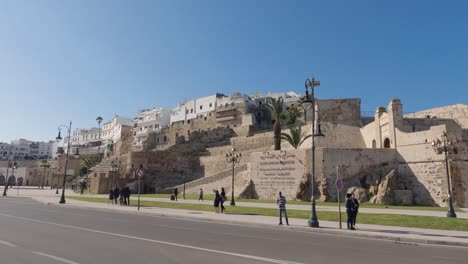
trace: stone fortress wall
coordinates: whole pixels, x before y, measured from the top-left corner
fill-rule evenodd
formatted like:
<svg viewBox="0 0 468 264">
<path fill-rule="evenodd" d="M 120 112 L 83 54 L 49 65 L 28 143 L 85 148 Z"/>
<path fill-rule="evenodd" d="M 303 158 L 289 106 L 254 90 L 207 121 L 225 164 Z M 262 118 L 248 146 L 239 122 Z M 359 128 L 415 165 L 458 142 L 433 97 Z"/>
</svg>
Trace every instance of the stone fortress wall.
<svg viewBox="0 0 468 264">
<path fill-rule="evenodd" d="M 336 167 L 341 164 L 345 187 L 365 189 L 367 194 L 380 202 L 383 184 L 391 185 L 395 193 L 404 193 L 414 204 L 444 206 L 447 198 L 447 183 L 442 155 L 435 155 L 430 143 L 437 138 L 445 131 L 451 136 L 461 140 L 459 153 L 450 157 L 450 169 L 454 200 L 458 206 L 468 206 L 466 191 L 468 182 L 467 147 L 468 134 L 464 117 L 468 105 L 458 105 L 431 109 L 433 113 L 429 119 L 424 113 L 431 111 L 418 112 L 411 115 L 403 115 L 403 107 L 399 99 L 392 99 L 387 108 L 379 107 L 375 112 L 373 120 L 362 118 L 360 110 L 360 99 L 317 100 L 317 118 L 326 137 L 316 139 L 316 158 L 317 198 L 324 201 L 335 201 L 337 196 L 334 184 L 337 176 Z M 153 139 L 159 138 L 159 142 L 149 140 L 147 151 L 132 151 L 128 154 L 127 171 L 131 163 L 136 167 L 141 163 L 147 173 L 145 181 L 146 191 L 170 191 L 175 187 L 179 187 L 179 193 L 185 180 L 187 193 L 197 193 L 201 187 L 207 191 L 224 187 L 230 193 L 232 166 L 225 161 L 225 154 L 234 148 L 243 154 L 241 162 L 235 168 L 235 194 L 245 197 L 272 198 L 281 187 L 289 186 L 285 192 L 290 199 L 310 199 L 311 139 L 305 141 L 298 150 L 294 150 L 287 142 L 282 142 L 282 152 L 273 151 L 273 131 L 255 128 L 255 116 L 242 114 L 240 109 L 232 111 L 238 113 L 229 125 L 222 125 L 217 121 L 214 113 L 168 129 L 158 134 L 152 135 Z M 260 166 L 261 160 L 268 156 L 296 158 L 295 166 L 274 170 Z M 310 133 L 311 125 L 309 122 L 301 127 L 303 132 Z M 274 174 L 283 170 L 290 171 L 289 176 Z M 452 110 L 451 119 L 442 114 Z M 288 133 L 288 129 L 284 127 L 283 132 Z M 391 177 L 393 184 L 387 183 Z M 306 117 L 310 120 L 311 112 Z M 279 178 L 285 176 L 284 182 Z M 266 175 L 261 176 L 260 170 Z"/>
</svg>

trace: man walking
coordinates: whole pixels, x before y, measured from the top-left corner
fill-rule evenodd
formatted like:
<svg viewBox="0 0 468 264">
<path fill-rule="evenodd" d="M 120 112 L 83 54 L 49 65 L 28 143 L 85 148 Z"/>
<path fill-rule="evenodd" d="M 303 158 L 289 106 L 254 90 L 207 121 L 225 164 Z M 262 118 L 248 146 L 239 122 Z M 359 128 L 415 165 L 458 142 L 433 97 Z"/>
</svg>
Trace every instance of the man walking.
<svg viewBox="0 0 468 264">
<path fill-rule="evenodd" d="M 276 202 L 279 207 L 279 225 L 282 225 L 282 215 L 284 212 L 285 221 L 286 219 L 286 224 L 289 225 L 288 220 L 286 208 L 286 200 L 284 196 L 283 197 L 281 192 L 279 192 L 279 197 L 278 197 Z"/>
<path fill-rule="evenodd" d="M 202 188 L 200 188 L 199 195 L 199 200 L 198 198 L 199 202 L 201 200 L 203 203 L 203 195 L 204 193 Z"/>
</svg>

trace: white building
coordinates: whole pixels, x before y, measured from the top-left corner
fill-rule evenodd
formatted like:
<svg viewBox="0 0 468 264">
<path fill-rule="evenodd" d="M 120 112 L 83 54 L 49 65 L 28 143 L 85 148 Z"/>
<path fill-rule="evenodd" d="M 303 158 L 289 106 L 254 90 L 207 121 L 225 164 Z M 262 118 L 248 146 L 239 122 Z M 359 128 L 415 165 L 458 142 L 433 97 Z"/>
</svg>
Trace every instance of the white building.
<svg viewBox="0 0 468 264">
<path fill-rule="evenodd" d="M 176 108 L 174 108 L 171 114 L 170 121 L 171 124 L 183 123 L 187 122 L 189 123 L 191 119 L 196 119 L 198 115 L 205 115 L 210 112 L 216 111 L 216 101 L 218 97 L 225 96 L 221 94 L 216 94 L 212 95 L 195 99 L 188 100 L 182 103 L 179 103 Z"/>
<path fill-rule="evenodd" d="M 27 139 L 19 139 L 17 140 L 13 140 L 10 144 L 4 143 L 0 143 L 0 159 L 7 159 L 10 154 L 12 159 L 52 159 L 56 154 L 57 148 L 57 143 L 54 141 L 43 142 L 26 140 Z"/>
<path fill-rule="evenodd" d="M 154 109 L 149 109 L 140 111 L 138 117 L 134 118 L 134 138 L 133 145 L 136 147 L 141 147 L 143 142 L 146 138 L 149 133 L 156 132 L 160 132 L 162 128 L 168 127 L 170 123 L 171 114 L 171 110 L 162 108 Z"/>
<path fill-rule="evenodd" d="M 120 141 L 122 134 L 122 129 L 125 127 L 133 127 L 133 122 L 131 119 L 122 117 L 116 115 L 111 120 L 104 123 L 100 132 L 99 128 L 83 129 L 75 129 L 71 136 L 70 144 L 71 148 L 70 153 L 72 154 L 78 148 L 80 149 L 80 153 L 87 154 L 96 154 L 99 148 L 102 154 L 103 153 L 106 145 L 111 145 L 116 142 Z M 65 154 L 67 150 L 67 138 L 65 138 L 63 147 Z"/>
</svg>

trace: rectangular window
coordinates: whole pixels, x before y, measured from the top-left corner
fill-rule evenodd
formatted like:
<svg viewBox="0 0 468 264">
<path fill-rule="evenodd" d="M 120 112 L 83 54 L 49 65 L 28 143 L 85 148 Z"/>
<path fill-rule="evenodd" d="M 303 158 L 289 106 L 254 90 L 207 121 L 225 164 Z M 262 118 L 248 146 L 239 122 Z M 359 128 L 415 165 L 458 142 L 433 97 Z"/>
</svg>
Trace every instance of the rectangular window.
<svg viewBox="0 0 468 264">
<path fill-rule="evenodd" d="M 190 111 L 190 113 L 193 113 L 193 107 Z"/>
<path fill-rule="evenodd" d="M 203 106 L 204 105 L 200 105 L 200 110 L 202 110 Z"/>
<path fill-rule="evenodd" d="M 212 103 L 210 103 L 209 105 L 210 109 L 212 107 Z"/>
</svg>

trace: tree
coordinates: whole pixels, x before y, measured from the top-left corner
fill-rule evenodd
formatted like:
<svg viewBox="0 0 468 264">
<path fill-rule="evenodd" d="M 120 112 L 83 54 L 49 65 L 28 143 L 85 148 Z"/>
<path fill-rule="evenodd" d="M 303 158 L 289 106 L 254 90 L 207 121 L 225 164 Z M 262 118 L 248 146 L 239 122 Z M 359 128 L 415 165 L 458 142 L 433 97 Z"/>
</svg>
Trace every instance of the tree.
<svg viewBox="0 0 468 264">
<path fill-rule="evenodd" d="M 303 132 L 302 134 L 301 127 L 302 126 L 297 126 L 299 127 L 291 127 L 290 130 L 290 134 L 285 133 L 281 133 L 281 138 L 285 140 L 293 146 L 295 150 L 296 149 L 299 148 L 302 143 L 309 138 L 313 136 L 309 134 L 310 135 L 305 136 Z"/>
<path fill-rule="evenodd" d="M 50 166 L 50 165 L 47 160 L 41 160 L 40 168 L 41 166 L 44 170 L 42 182 L 41 187 L 43 190 L 45 182 L 46 169 L 51 167 Z"/>
<path fill-rule="evenodd" d="M 292 104 L 288 110 L 287 114 L 288 122 L 287 120 L 287 125 L 292 125 L 296 124 L 298 118 L 301 117 L 303 109 L 296 104 Z"/>
<path fill-rule="evenodd" d="M 301 96 L 298 101 L 297 103 L 299 104 L 304 114 L 304 124 L 307 124 L 307 120 L 306 116 L 307 112 L 307 109 L 304 108 L 304 103 L 306 100 L 307 99 L 306 96 Z"/>
<path fill-rule="evenodd" d="M 86 168 L 86 171 L 82 170 L 82 168 L 79 170 L 86 173 L 83 174 L 87 174 L 89 169 L 95 166 L 99 161 L 99 157 L 98 157 L 94 155 L 82 155 L 81 158 L 81 165 Z M 82 173 L 81 175 L 83 175 Z"/>
<path fill-rule="evenodd" d="M 271 110 L 272 114 L 273 119 L 274 118 L 275 122 L 273 128 L 274 132 L 274 136 L 275 150 L 281 150 L 281 131 L 282 123 L 285 117 L 283 113 L 284 103 L 283 99 L 284 98 L 280 97 L 277 99 L 272 98 L 272 101 L 267 104 L 267 107 Z"/>
</svg>

